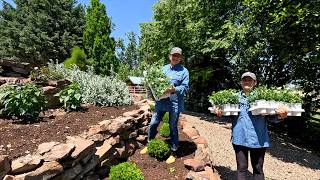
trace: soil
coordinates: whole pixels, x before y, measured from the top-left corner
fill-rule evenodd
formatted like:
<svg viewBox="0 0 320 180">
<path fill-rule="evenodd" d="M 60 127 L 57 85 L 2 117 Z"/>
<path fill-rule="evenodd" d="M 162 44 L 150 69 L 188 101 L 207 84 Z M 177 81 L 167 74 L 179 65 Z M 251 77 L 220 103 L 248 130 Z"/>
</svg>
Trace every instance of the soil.
<svg viewBox="0 0 320 180">
<path fill-rule="evenodd" d="M 42 143 L 54 141 L 59 142 L 64 142 L 67 136 L 71 136 L 78 135 L 89 129 L 89 126 L 95 125 L 99 122 L 103 120 L 120 116 L 125 112 L 140 108 L 136 105 L 120 107 L 103 107 L 88 105 L 83 107 L 81 111 L 71 112 L 65 112 L 61 109 L 52 109 L 47 111 L 41 115 L 37 123 L 19 119 L 11 120 L 13 119 L 0 119 L 0 155 L 8 155 L 12 159 L 16 158 L 23 155 L 30 154 L 36 151 L 38 145 Z"/>
<path fill-rule="evenodd" d="M 168 180 L 185 179 L 185 178 L 189 171 L 184 166 L 183 161 L 187 159 L 193 158 L 196 150 L 196 145 L 186 134 L 182 132 L 182 129 L 179 129 L 179 149 L 177 155 L 176 161 L 172 164 L 168 164 L 164 161 L 159 161 L 152 157 L 147 154 L 141 155 L 140 152 L 141 149 L 137 149 L 133 156 L 129 157 L 128 161 L 135 162 L 141 170 L 144 176 L 145 180 Z M 164 139 L 158 135 L 158 139 Z"/>
</svg>

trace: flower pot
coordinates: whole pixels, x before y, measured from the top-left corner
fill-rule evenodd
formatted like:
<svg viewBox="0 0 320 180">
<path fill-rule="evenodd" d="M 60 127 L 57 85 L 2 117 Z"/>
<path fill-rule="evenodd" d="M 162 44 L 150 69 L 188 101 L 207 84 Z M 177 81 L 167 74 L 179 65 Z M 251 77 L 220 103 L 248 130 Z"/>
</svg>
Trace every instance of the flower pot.
<svg viewBox="0 0 320 180">
<path fill-rule="evenodd" d="M 211 113 L 215 113 L 215 108 L 213 107 L 209 107 L 208 109 Z"/>
<path fill-rule="evenodd" d="M 239 104 L 231 104 L 231 110 L 233 111 L 237 111 L 238 113 L 239 109 Z"/>
<path fill-rule="evenodd" d="M 231 112 L 227 111 L 222 112 L 222 115 L 225 116 L 230 116 L 231 114 Z"/>
<path fill-rule="evenodd" d="M 232 115 L 237 116 L 238 114 L 238 112 L 236 111 L 232 112 L 229 114 Z"/>
<path fill-rule="evenodd" d="M 222 107 L 222 111 L 227 111 L 225 112 L 230 111 L 231 111 L 232 107 L 231 109 L 231 104 L 224 104 Z"/>
<path fill-rule="evenodd" d="M 258 108 L 260 109 L 256 109 L 256 111 L 259 115 L 263 115 L 267 114 L 267 109 L 265 108 Z"/>
<path fill-rule="evenodd" d="M 276 113 L 275 109 L 273 108 L 268 108 L 267 110 L 267 114 L 270 115 L 275 115 Z"/>
<path fill-rule="evenodd" d="M 252 115 L 260 115 L 258 111 L 258 109 L 255 109 L 251 111 Z"/>
<path fill-rule="evenodd" d="M 267 104 L 267 101 L 265 100 L 257 100 L 256 103 L 257 104 L 257 108 L 266 108 Z"/>
<path fill-rule="evenodd" d="M 301 116 L 302 113 L 300 112 L 292 112 L 292 116 Z"/>
</svg>

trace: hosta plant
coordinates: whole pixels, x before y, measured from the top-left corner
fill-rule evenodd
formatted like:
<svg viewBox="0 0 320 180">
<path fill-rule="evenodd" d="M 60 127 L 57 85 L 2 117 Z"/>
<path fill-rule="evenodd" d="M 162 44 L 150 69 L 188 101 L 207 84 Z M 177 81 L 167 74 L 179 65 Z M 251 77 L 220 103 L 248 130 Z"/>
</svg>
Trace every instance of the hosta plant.
<svg viewBox="0 0 320 180">
<path fill-rule="evenodd" d="M 156 64 L 156 65 L 149 66 L 143 73 L 144 77 L 144 81 L 146 86 L 151 88 L 151 90 L 156 99 L 161 99 L 161 95 L 162 97 L 165 93 L 165 89 L 166 90 L 172 86 L 170 83 L 170 78 L 166 76 L 165 75 L 162 71 L 162 67 L 161 66 Z"/>
<path fill-rule="evenodd" d="M 68 111 L 75 110 L 76 110 L 81 107 L 80 106 L 82 101 L 82 98 L 79 84 L 76 82 L 74 82 L 67 87 L 59 92 L 59 93 L 55 95 L 58 96 L 60 101 L 63 105 L 63 108 Z"/>
<path fill-rule="evenodd" d="M 5 87 L 0 90 L 0 101 L 2 108 L 0 111 L 1 114 L 10 117 L 12 116 L 26 118 L 33 118 L 38 116 L 41 111 L 43 111 L 46 106 L 47 101 L 46 101 L 42 88 L 38 87 L 38 86 L 32 83 L 28 83 L 30 84 L 20 85 L 10 85 Z"/>
</svg>

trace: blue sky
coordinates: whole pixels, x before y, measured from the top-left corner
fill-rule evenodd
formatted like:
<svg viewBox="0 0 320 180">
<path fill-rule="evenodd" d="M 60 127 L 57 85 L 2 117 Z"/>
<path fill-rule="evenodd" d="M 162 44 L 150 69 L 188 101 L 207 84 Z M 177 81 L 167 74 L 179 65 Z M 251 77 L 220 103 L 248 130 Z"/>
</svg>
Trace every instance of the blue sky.
<svg viewBox="0 0 320 180">
<path fill-rule="evenodd" d="M 139 23 L 152 21 L 152 7 L 158 0 L 100 0 L 100 2 L 104 3 L 106 6 L 107 13 L 109 17 L 111 17 L 112 21 L 115 25 L 114 29 L 111 35 L 117 39 L 118 37 L 125 38 L 125 33 L 130 31 L 134 31 L 138 35 L 140 34 L 140 30 Z M 78 0 L 78 3 L 84 4 L 88 6 L 91 0 Z M 7 2 L 12 3 L 12 0 L 7 0 Z M 1 5 L 2 7 L 2 2 Z"/>
</svg>

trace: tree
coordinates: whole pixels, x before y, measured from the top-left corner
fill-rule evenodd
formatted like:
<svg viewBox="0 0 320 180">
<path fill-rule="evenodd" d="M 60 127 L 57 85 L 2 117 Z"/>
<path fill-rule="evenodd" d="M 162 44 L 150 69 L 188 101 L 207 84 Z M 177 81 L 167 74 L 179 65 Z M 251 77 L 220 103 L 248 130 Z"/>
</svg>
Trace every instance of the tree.
<svg viewBox="0 0 320 180">
<path fill-rule="evenodd" d="M 131 68 L 133 67 L 137 67 L 137 66 L 139 62 L 139 56 L 138 45 L 135 32 L 130 31 L 132 32 L 126 33 L 126 35 L 129 41 L 128 45 L 126 47 L 124 55 L 125 55 L 125 61 L 129 64 Z"/>
<path fill-rule="evenodd" d="M 62 61 L 65 60 L 70 53 L 72 47 L 76 45 L 82 45 L 82 37 L 85 21 L 85 13 L 83 5 L 76 5 L 76 0 L 58 0 L 54 1 L 44 0 L 14 0 L 15 7 L 3 1 L 3 9 L 0 10 L 0 57 L 14 57 L 19 60 L 34 63 L 46 63 L 50 59 Z"/>
<path fill-rule="evenodd" d="M 84 45 L 86 53 L 90 59 L 90 63 L 94 69 L 97 74 L 110 75 L 113 70 L 117 69 L 118 63 L 115 54 L 115 40 L 110 37 L 111 31 L 112 26 L 111 21 L 107 15 L 105 5 L 98 0 L 91 0 L 89 6 L 87 10 L 86 21 L 86 27 L 83 35 Z"/>
</svg>

